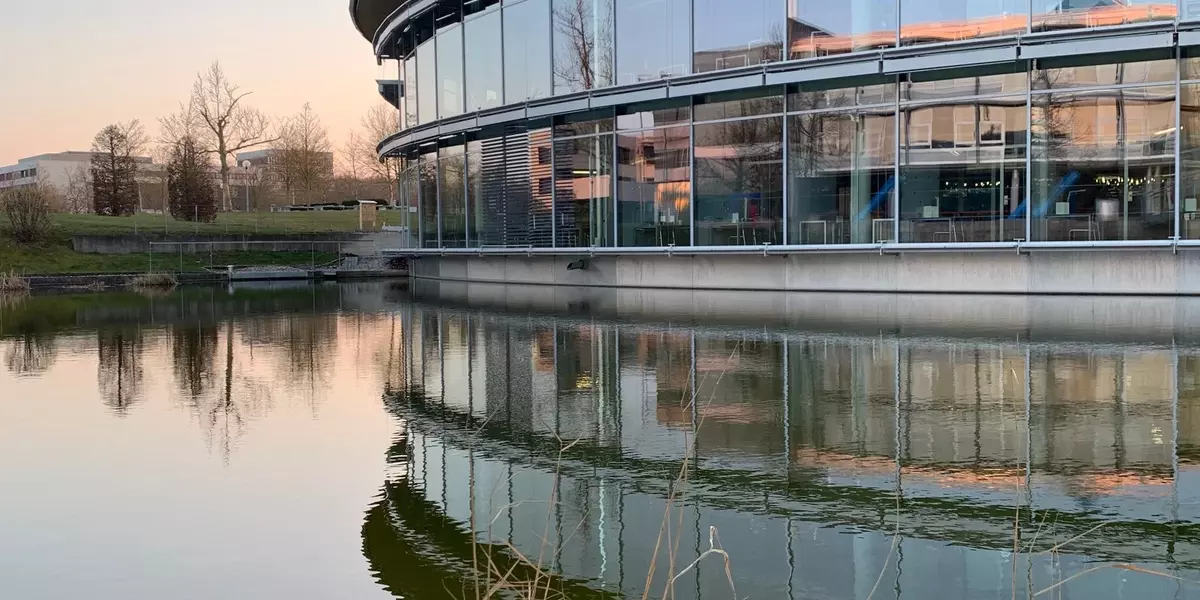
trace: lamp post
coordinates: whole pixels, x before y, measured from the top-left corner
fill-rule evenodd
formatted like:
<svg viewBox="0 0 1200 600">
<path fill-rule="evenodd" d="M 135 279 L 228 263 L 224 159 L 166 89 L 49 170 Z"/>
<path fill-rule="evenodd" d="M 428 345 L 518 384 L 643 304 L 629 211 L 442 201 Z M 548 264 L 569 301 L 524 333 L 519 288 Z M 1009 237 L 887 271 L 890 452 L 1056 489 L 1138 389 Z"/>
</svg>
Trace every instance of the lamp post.
<svg viewBox="0 0 1200 600">
<path fill-rule="evenodd" d="M 249 184 L 251 180 L 250 175 L 251 162 L 249 160 L 245 160 L 241 163 L 246 172 L 246 176 L 244 181 L 245 195 L 245 209 L 248 214 L 250 211 L 250 193 Z"/>
</svg>

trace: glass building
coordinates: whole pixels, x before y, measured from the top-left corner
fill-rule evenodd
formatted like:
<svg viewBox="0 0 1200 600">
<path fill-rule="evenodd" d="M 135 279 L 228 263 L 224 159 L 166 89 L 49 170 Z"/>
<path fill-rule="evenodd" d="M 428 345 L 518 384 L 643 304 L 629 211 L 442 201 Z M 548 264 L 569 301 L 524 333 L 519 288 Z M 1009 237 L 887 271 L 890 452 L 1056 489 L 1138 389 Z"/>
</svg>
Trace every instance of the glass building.
<svg viewBox="0 0 1200 600">
<path fill-rule="evenodd" d="M 398 81 L 401 130 L 379 143 L 380 155 L 400 159 L 399 199 L 410 208 L 410 229 L 421 248 L 566 248 L 903 245 L 1122 244 L 1200 239 L 1200 24 L 1200 0 L 846 0 L 352 0 L 353 19 Z"/>
</svg>

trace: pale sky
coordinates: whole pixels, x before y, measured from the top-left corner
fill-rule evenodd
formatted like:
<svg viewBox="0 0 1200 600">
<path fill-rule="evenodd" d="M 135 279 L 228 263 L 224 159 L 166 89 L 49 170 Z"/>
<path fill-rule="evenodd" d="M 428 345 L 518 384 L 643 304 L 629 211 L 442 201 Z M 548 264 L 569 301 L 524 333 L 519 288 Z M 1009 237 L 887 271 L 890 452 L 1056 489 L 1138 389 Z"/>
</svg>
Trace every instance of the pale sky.
<svg viewBox="0 0 1200 600">
<path fill-rule="evenodd" d="M 177 110 L 180 102 L 186 99 L 197 73 L 219 58 L 229 78 L 251 94 L 249 104 L 271 115 L 290 116 L 308 101 L 325 124 L 335 145 L 341 142 L 371 105 L 383 102 L 373 81 L 384 73 L 376 64 L 369 43 L 361 37 L 350 20 L 347 0 L 18 0 L 0 3 L 0 57 L 5 73 L 0 78 L 0 166 L 12 164 L 22 157 L 51 152 L 89 149 L 93 136 L 106 125 L 139 118 L 153 138 L 158 132 L 158 118 Z"/>
</svg>

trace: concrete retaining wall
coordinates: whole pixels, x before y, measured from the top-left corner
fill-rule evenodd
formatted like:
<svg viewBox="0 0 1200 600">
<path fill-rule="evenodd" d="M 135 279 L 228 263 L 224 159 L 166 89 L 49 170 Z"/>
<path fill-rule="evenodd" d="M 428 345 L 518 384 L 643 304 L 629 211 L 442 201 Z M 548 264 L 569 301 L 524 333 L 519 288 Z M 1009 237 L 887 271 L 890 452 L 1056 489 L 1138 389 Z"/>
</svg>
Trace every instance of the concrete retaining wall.
<svg viewBox="0 0 1200 600">
<path fill-rule="evenodd" d="M 128 286 L 129 282 L 141 274 L 80 274 L 78 275 L 32 276 L 25 278 L 31 289 L 40 290 L 94 288 L 99 289 L 122 288 Z M 221 274 L 201 273 L 181 273 L 175 275 L 177 282 L 181 285 L 204 285 L 225 283 L 228 279 Z"/>
<path fill-rule="evenodd" d="M 1200 295 L 1200 252 L 1163 249 L 1131 249 L 1127 250 L 1053 250 L 1019 254 L 1014 251 L 978 252 L 912 252 L 901 254 L 836 254 L 657 256 L 606 256 L 586 258 L 586 270 L 568 270 L 568 263 L 584 258 L 576 256 L 425 256 L 411 260 L 411 273 L 417 278 L 517 284 L 544 284 L 681 289 L 922 293 Z"/>
</svg>

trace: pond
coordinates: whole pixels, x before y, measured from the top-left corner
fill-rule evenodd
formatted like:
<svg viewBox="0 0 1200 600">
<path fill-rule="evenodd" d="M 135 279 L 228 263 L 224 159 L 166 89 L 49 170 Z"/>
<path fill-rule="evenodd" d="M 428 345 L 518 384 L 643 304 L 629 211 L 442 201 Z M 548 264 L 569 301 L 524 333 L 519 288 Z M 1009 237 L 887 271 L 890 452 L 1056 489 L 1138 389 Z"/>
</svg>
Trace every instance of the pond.
<svg viewBox="0 0 1200 600">
<path fill-rule="evenodd" d="M 535 580 L 557 598 L 659 598 L 1200 598 L 1200 300 L 1167 298 L 1048 298 L 679 292 L 384 283 L 187 288 L 156 296 L 128 292 L 0 298 L 0 591 L 11 598 L 478 598 L 501 572 L 510 584 Z"/>
</svg>

